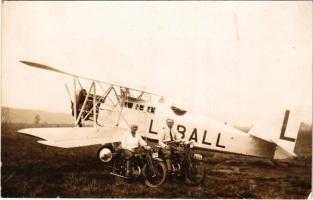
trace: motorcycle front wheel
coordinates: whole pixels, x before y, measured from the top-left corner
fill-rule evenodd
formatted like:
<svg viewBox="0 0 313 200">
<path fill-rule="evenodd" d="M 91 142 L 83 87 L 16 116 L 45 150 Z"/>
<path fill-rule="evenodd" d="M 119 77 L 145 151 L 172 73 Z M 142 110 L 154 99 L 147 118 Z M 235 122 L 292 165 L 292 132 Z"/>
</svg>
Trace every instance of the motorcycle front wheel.
<svg viewBox="0 0 313 200">
<path fill-rule="evenodd" d="M 144 181 L 147 186 L 152 187 L 157 187 L 161 185 L 165 182 L 167 171 L 166 165 L 163 162 L 155 160 L 153 162 L 154 172 L 150 170 L 150 169 L 147 163 L 143 166 L 142 172 L 144 176 Z"/>
<path fill-rule="evenodd" d="M 201 184 L 202 181 L 204 176 L 204 166 L 202 161 L 194 161 L 192 162 L 193 168 L 190 166 L 188 166 L 185 170 L 185 180 L 186 184 L 193 185 L 197 185 Z"/>
</svg>

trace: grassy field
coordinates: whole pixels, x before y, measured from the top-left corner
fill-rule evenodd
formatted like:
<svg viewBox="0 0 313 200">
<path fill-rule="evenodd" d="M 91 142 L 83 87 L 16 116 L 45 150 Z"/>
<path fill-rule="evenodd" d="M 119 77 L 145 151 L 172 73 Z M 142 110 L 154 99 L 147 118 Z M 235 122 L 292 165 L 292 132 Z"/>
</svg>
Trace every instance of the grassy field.
<svg viewBox="0 0 313 200">
<path fill-rule="evenodd" d="M 185 184 L 182 179 L 170 178 L 162 187 L 154 189 L 146 187 L 142 181 L 138 181 L 131 184 L 125 182 L 120 178 L 111 176 L 101 163 L 97 162 L 96 155 L 99 146 L 95 146 L 72 149 L 61 149 L 42 145 L 36 142 L 39 139 L 17 133 L 17 130 L 28 127 L 30 125 L 16 124 L 2 124 L 1 147 L 1 159 L 2 163 L 1 176 L 1 197 L 51 197 L 118 198 L 232 198 L 307 198 L 311 190 L 311 157 L 292 160 L 279 161 L 228 154 L 206 152 L 205 163 L 206 168 L 205 179 L 200 186 L 192 187 Z"/>
</svg>

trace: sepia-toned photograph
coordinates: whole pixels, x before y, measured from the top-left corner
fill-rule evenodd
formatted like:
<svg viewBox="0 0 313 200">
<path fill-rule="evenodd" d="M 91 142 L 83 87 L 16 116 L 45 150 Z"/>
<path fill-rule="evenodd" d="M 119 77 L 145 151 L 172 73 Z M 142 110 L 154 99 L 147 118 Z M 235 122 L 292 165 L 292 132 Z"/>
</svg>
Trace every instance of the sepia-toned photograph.
<svg viewBox="0 0 313 200">
<path fill-rule="evenodd" d="M 308 1 L 148 1 L 2 1 L 2 33 L 1 91 L 1 198 L 123 198 L 210 199 L 312 199 L 312 2 Z"/>
</svg>

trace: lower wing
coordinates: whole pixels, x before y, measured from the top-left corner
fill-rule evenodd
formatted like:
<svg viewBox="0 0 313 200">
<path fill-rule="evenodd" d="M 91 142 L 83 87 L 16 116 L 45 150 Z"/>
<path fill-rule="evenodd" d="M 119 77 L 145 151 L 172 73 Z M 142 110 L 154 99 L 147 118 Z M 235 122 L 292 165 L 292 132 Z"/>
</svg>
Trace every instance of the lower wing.
<svg viewBox="0 0 313 200">
<path fill-rule="evenodd" d="M 102 144 L 121 141 L 122 137 L 122 133 L 126 130 L 121 128 L 115 127 L 100 127 L 94 128 L 92 127 L 78 128 L 31 128 L 19 130 L 18 132 L 40 138 L 37 142 L 43 144 L 56 147 L 65 148 L 70 148 L 86 146 L 93 145 Z"/>
</svg>

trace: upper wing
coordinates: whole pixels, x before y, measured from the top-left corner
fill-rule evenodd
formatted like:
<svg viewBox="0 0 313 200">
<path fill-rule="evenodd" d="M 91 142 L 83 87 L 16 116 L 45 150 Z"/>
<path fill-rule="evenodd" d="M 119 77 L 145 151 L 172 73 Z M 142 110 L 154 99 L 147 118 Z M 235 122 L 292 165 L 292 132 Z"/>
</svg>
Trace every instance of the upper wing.
<svg viewBox="0 0 313 200">
<path fill-rule="evenodd" d="M 73 76 L 77 76 L 76 75 L 68 73 L 52 67 L 46 65 L 33 62 L 27 61 L 19 61 L 25 64 L 33 67 L 42 69 L 46 70 L 60 73 Z"/>
<path fill-rule="evenodd" d="M 100 127 L 96 128 L 90 127 L 84 128 L 31 128 L 19 130 L 18 132 L 21 133 L 34 136 L 44 140 L 38 140 L 38 142 L 47 145 L 64 148 L 69 148 L 86 146 L 93 145 L 102 144 L 112 142 L 116 142 L 121 141 L 122 137 L 122 133 L 126 130 L 118 127 Z"/>
<path fill-rule="evenodd" d="M 94 81 L 99 82 L 101 83 L 110 85 L 119 87 L 126 88 L 130 90 L 140 92 L 144 92 L 144 93 L 153 95 L 158 96 L 162 96 L 154 93 L 153 93 L 137 89 L 124 86 L 123 86 L 119 84 L 97 80 L 90 78 L 77 75 L 60 70 L 54 67 L 53 67 L 46 65 L 33 62 L 27 61 L 20 61 L 20 62 L 29 66 L 37 68 L 46 70 L 55 72 L 60 73 L 67 75 L 69 75 L 75 77 L 82 78 L 82 79 Z"/>
</svg>

